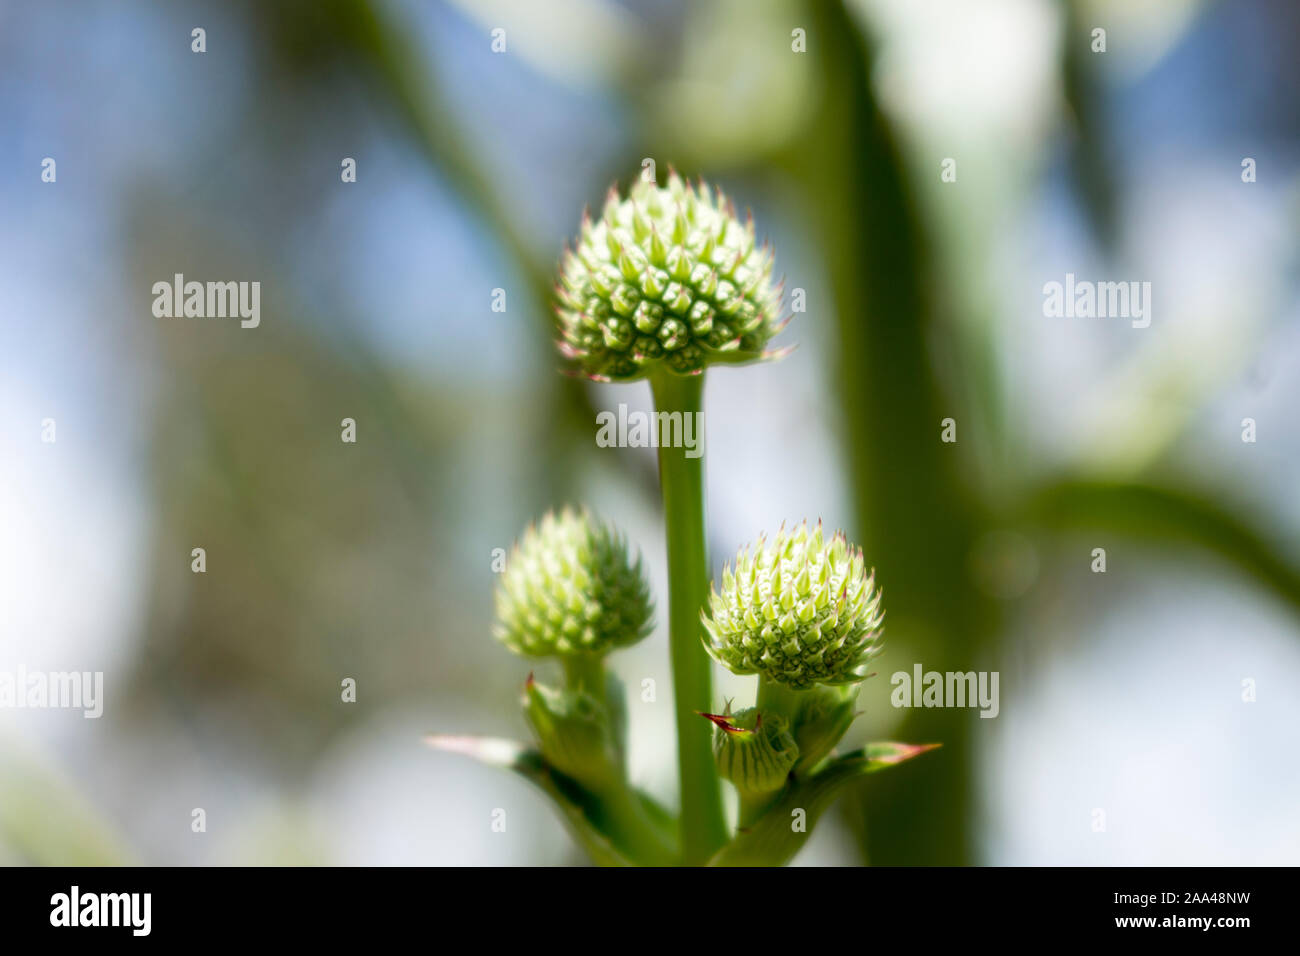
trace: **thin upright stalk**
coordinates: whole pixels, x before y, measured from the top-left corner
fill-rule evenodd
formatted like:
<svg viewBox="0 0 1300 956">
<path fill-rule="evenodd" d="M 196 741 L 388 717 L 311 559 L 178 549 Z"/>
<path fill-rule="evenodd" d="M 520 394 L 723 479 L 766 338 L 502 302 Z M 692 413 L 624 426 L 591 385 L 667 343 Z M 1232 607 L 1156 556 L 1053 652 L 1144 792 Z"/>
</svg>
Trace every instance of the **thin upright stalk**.
<svg viewBox="0 0 1300 956">
<path fill-rule="evenodd" d="M 669 632 L 679 765 L 683 862 L 688 865 L 702 864 L 727 841 L 719 780 L 713 759 L 708 728 L 697 715 L 712 710 L 710 661 L 702 645 L 701 611 L 708 599 L 710 572 L 707 548 L 703 454 L 688 458 L 685 448 L 661 442 L 658 453 L 660 481 L 664 507 L 669 579 Z M 649 380 L 657 412 L 682 413 L 684 435 L 688 415 L 701 421 L 703 375 L 680 376 L 663 371 Z"/>
</svg>

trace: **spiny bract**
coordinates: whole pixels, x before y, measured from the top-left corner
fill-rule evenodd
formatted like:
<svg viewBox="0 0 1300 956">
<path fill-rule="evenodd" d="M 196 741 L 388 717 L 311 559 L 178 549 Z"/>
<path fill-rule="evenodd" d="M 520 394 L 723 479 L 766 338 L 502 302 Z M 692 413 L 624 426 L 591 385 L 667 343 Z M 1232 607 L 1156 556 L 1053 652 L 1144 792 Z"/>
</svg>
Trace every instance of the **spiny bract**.
<svg viewBox="0 0 1300 956">
<path fill-rule="evenodd" d="M 825 543 L 820 523 L 812 530 L 804 523 L 789 533 L 783 528 L 771 542 L 764 539 L 738 555 L 734 572 L 725 566 L 721 588 L 711 595 L 711 613 L 702 615 L 707 633 L 704 645 L 712 657 L 736 674 L 758 674 L 797 690 L 817 684 L 847 684 L 863 679 L 862 667 L 878 650 L 877 640 L 883 618 L 880 592 L 874 588 L 874 572 L 868 574 L 861 550 L 851 547 L 841 532 Z"/>
<path fill-rule="evenodd" d="M 752 217 L 740 222 L 730 201 L 718 190 L 715 196 L 702 181 L 694 188 L 672 172 L 665 187 L 640 179 L 624 201 L 612 187 L 599 221 L 584 215 L 575 249 L 566 250 L 556 290 L 560 351 L 588 376 L 598 380 L 637 380 L 662 365 L 679 374 L 694 374 L 710 364 L 747 362 L 766 357 L 765 345 L 784 326 L 777 323 L 782 291 L 772 282 L 773 253 L 768 245 L 756 246 Z"/>
<path fill-rule="evenodd" d="M 731 782 L 743 795 L 756 795 L 770 793 L 783 787 L 798 757 L 798 748 L 788 729 L 787 720 L 777 713 L 760 714 L 756 708 L 748 708 L 735 715 L 706 715 L 715 725 L 713 747 L 715 762 L 721 776 Z"/>
<path fill-rule="evenodd" d="M 585 512 L 566 509 L 558 514 L 548 512 L 537 526 L 530 526 L 511 553 L 496 594 L 496 637 L 515 653 L 530 656 L 597 654 L 634 643 L 649 633 L 653 611 L 639 556 L 631 563 L 624 538 Z"/>
</svg>

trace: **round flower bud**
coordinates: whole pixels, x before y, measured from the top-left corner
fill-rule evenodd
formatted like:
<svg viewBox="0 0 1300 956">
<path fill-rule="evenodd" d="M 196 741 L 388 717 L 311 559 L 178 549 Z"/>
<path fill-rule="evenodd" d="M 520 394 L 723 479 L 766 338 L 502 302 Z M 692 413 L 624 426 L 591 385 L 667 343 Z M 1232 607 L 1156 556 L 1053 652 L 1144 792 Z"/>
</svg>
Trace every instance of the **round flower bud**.
<svg viewBox="0 0 1300 956">
<path fill-rule="evenodd" d="M 615 648 L 630 645 L 648 635 L 651 626 L 652 608 L 639 557 L 632 563 L 623 537 L 585 512 L 566 509 L 558 514 L 548 512 L 537 526 L 531 526 L 512 550 L 496 594 L 496 637 L 517 654 L 532 656 L 602 655 Z"/>
<path fill-rule="evenodd" d="M 706 632 L 705 647 L 713 658 L 736 674 L 755 674 L 800 691 L 816 684 L 847 684 L 862 680 L 865 663 L 880 650 L 876 644 L 883 618 L 880 592 L 874 588 L 874 573 L 867 573 L 861 550 L 851 547 L 841 532 L 825 542 L 820 523 L 812 530 L 805 523 L 789 533 L 783 528 L 771 542 L 764 539 L 738 555 L 735 570 L 725 567 L 721 587 L 711 595 L 711 612 L 703 615 Z"/>
<path fill-rule="evenodd" d="M 566 250 L 556 290 L 560 352 L 590 378 L 606 381 L 639 379 L 664 366 L 679 374 L 695 374 L 709 364 L 746 362 L 766 357 L 765 345 L 784 326 L 778 322 L 781 291 L 772 281 L 773 255 L 769 246 L 757 246 L 752 219 L 738 220 L 733 206 L 719 190 L 715 195 L 702 181 L 693 188 L 672 172 L 665 188 L 640 179 L 623 200 L 612 187 L 600 219 L 593 222 L 585 213 L 575 248 Z"/>
<path fill-rule="evenodd" d="M 715 724 L 713 748 L 716 765 L 721 776 L 731 782 L 742 796 L 751 797 L 772 793 L 784 786 L 798 756 L 798 749 L 783 716 L 771 712 L 762 714 L 755 708 L 748 708 L 734 715 L 703 715 Z"/>
</svg>

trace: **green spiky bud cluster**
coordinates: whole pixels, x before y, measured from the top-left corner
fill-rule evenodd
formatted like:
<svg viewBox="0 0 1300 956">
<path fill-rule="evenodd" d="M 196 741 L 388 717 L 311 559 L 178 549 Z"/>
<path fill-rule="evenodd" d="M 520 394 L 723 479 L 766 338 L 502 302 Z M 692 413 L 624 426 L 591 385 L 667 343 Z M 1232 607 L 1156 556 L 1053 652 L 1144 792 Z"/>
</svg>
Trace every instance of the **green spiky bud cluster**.
<svg viewBox="0 0 1300 956">
<path fill-rule="evenodd" d="M 584 374 L 598 380 L 637 380 L 664 366 L 679 374 L 695 374 L 709 364 L 746 362 L 765 357 L 765 345 L 783 327 L 777 323 L 781 292 L 772 280 L 773 254 L 768 245 L 757 246 L 752 218 L 740 221 L 730 201 L 701 182 L 693 188 L 672 172 L 664 189 L 642 179 L 632 186 L 625 200 L 612 187 L 600 219 L 593 221 L 585 213 L 575 248 L 566 251 L 556 292 L 560 351 Z"/>
<path fill-rule="evenodd" d="M 515 653 L 532 657 L 606 654 L 611 650 L 637 642 L 651 631 L 652 606 L 640 559 L 631 560 L 623 537 L 585 511 L 566 510 L 546 514 L 539 524 L 530 527 L 511 552 L 496 595 L 496 637 Z"/>
<path fill-rule="evenodd" d="M 705 715 L 715 724 L 713 746 L 715 760 L 720 775 L 732 783 L 743 797 L 749 798 L 773 793 L 784 786 L 798 756 L 798 749 L 783 717 L 775 713 L 760 714 L 756 708 L 747 708 L 734 715 Z"/>
<path fill-rule="evenodd" d="M 817 684 L 847 684 L 863 680 L 863 665 L 878 651 L 877 642 L 883 617 L 880 592 L 874 588 L 874 573 L 868 573 L 861 550 L 850 546 L 842 532 L 825 541 L 820 523 L 812 530 L 804 523 L 789 533 L 783 528 L 771 542 L 762 537 L 755 546 L 738 554 L 734 571 L 728 566 L 724 569 L 721 587 L 711 595 L 711 614 L 705 612 L 706 648 L 712 657 L 736 674 L 757 674 L 790 688 L 801 690 Z"/>
</svg>

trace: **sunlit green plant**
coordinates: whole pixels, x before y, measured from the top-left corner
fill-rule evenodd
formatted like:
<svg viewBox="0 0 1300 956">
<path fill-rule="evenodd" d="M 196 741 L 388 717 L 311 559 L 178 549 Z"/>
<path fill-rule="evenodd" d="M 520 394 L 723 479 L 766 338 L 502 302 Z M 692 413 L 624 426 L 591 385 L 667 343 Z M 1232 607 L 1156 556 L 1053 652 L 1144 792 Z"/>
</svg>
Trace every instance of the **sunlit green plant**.
<svg viewBox="0 0 1300 956">
<path fill-rule="evenodd" d="M 661 443 L 659 461 L 669 572 L 668 623 L 678 750 L 680 806 L 676 816 L 636 789 L 626 777 L 623 690 L 605 668 L 604 656 L 647 635 L 651 615 L 648 589 L 621 536 L 586 512 L 547 514 L 514 548 L 498 590 L 496 635 L 514 653 L 560 661 L 563 686 L 548 688 L 529 675 L 522 704 L 537 747 L 495 739 L 436 736 L 431 743 L 510 768 L 536 782 L 558 804 L 577 839 L 600 864 L 783 864 L 799 849 L 814 823 L 846 783 L 931 749 L 886 742 L 836 757 L 833 750 L 853 719 L 865 664 L 876 651 L 883 614 L 880 594 L 860 552 L 840 533 L 826 540 L 820 525 L 781 532 L 738 556 L 711 595 L 702 456 Z M 752 218 L 741 221 L 724 194 L 670 173 L 666 187 L 641 179 L 623 199 L 612 189 L 599 220 L 584 214 L 576 246 L 565 253 L 556 288 L 557 345 L 575 373 L 600 381 L 649 381 L 657 412 L 701 414 L 705 368 L 776 358 L 768 343 L 783 327 L 770 247 L 757 245 Z M 714 713 L 710 657 L 738 674 L 758 675 L 755 703 L 737 712 Z M 720 780 L 732 783 L 739 799 L 738 827 L 727 826 Z"/>
</svg>

